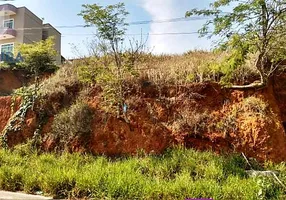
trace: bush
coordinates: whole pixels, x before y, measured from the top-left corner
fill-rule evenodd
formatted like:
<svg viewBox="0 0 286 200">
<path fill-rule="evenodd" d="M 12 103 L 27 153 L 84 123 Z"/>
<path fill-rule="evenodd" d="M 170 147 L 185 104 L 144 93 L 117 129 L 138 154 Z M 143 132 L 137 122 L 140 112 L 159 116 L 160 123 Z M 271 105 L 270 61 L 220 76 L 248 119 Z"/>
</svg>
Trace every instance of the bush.
<svg viewBox="0 0 286 200">
<path fill-rule="evenodd" d="M 249 111 L 254 113 L 263 115 L 264 116 L 266 115 L 268 110 L 269 110 L 269 105 L 264 101 L 260 98 L 254 97 L 253 96 L 244 99 L 241 104 L 242 104 L 242 109 L 245 111 Z"/>
<path fill-rule="evenodd" d="M 54 48 L 54 39 L 55 38 L 51 37 L 46 40 L 43 40 L 39 42 L 36 42 L 32 44 L 21 44 L 17 47 L 17 51 L 19 51 L 23 57 L 25 61 L 18 63 L 19 67 L 26 69 L 34 75 L 37 76 L 44 72 L 48 70 L 55 69 L 57 68 L 55 64 L 54 63 L 54 58 L 57 54 L 56 50 Z"/>
<path fill-rule="evenodd" d="M 94 114 L 92 109 L 85 103 L 78 101 L 73 105 L 69 108 L 64 110 L 60 113 L 55 116 L 52 126 L 51 135 L 60 143 L 56 145 L 61 149 L 69 150 L 69 144 L 74 141 L 79 140 L 80 142 L 87 143 L 91 132 L 91 123 L 93 119 Z"/>
<path fill-rule="evenodd" d="M 77 67 L 74 65 L 67 65 L 69 64 L 62 66 L 55 74 L 48 79 L 44 80 L 40 85 L 40 89 L 39 92 L 41 96 L 45 97 L 60 93 L 64 94 L 68 94 L 67 88 L 79 83 L 78 78 L 75 68 Z"/>
<path fill-rule="evenodd" d="M 193 111 L 183 111 L 173 124 L 172 127 L 176 132 L 184 131 L 186 130 L 190 133 L 188 134 L 200 135 L 204 133 L 207 129 L 208 127 L 208 123 L 211 117 L 209 111 L 199 111 L 195 110 Z"/>
</svg>

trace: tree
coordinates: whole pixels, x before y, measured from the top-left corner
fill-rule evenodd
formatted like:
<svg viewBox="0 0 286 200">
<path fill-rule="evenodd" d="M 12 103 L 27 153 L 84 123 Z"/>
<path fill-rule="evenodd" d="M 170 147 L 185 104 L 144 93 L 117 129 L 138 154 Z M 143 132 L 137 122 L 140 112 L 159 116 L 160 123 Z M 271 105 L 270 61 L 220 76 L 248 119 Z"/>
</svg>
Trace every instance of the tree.
<svg viewBox="0 0 286 200">
<path fill-rule="evenodd" d="M 129 13 L 125 9 L 124 3 L 120 3 L 113 5 L 109 5 L 105 7 L 95 4 L 84 4 L 83 9 L 79 14 L 79 16 L 82 16 L 88 26 L 95 26 L 97 29 L 97 35 L 100 41 L 101 40 L 103 44 L 108 43 L 109 47 L 106 46 L 105 50 L 111 48 L 111 54 L 114 58 L 116 67 L 115 71 L 112 66 L 97 69 L 98 72 L 96 77 L 97 81 L 105 86 L 104 91 L 106 91 L 106 101 L 108 101 L 112 104 L 117 104 L 118 110 L 118 117 L 121 113 L 122 109 L 124 105 L 124 93 L 123 89 L 124 73 L 128 70 L 125 66 L 123 62 L 123 49 L 120 45 L 124 40 L 124 36 L 128 25 L 125 21 L 126 17 Z"/>
<path fill-rule="evenodd" d="M 83 7 L 84 8 L 78 16 L 82 16 L 88 26 L 95 25 L 97 29 L 98 34 L 101 39 L 108 41 L 111 47 L 114 54 L 116 64 L 119 69 L 122 63 L 120 55 L 120 50 L 119 45 L 124 39 L 125 32 L 128 25 L 125 21 L 126 17 L 129 13 L 125 9 L 124 3 L 119 3 L 117 4 L 104 7 L 94 4 L 84 4 Z"/>
<path fill-rule="evenodd" d="M 280 66 L 281 62 L 286 59 L 286 33 L 285 29 L 286 23 L 286 0 L 249 0 L 245 1 L 237 0 L 217 0 L 210 4 L 210 9 L 194 9 L 186 13 L 186 18 L 195 15 L 212 17 L 199 31 L 202 36 L 212 36 L 216 35 L 222 38 L 218 47 L 224 51 L 229 51 L 230 55 L 227 60 L 229 67 L 234 69 L 243 65 L 250 55 L 255 55 L 256 59 L 255 66 L 259 73 L 260 77 L 260 83 L 244 86 L 233 86 L 233 88 L 251 88 L 255 87 L 259 88 L 267 85 L 269 79 Z M 213 31 L 210 34 L 210 27 L 213 27 Z M 223 10 L 228 10 L 232 8 L 230 12 L 226 12 Z"/>
<path fill-rule="evenodd" d="M 35 80 L 35 94 L 33 95 L 37 96 L 37 93 L 39 85 L 39 77 L 41 74 L 43 72 L 50 69 L 54 69 L 57 67 L 54 63 L 54 57 L 55 57 L 57 53 L 55 49 L 54 48 L 54 39 L 55 38 L 51 37 L 46 40 L 42 40 L 42 41 L 31 44 L 21 44 L 17 47 L 17 51 L 22 55 L 23 59 L 23 61 L 17 64 L 19 67 L 23 68 L 28 71 L 34 76 Z"/>
</svg>

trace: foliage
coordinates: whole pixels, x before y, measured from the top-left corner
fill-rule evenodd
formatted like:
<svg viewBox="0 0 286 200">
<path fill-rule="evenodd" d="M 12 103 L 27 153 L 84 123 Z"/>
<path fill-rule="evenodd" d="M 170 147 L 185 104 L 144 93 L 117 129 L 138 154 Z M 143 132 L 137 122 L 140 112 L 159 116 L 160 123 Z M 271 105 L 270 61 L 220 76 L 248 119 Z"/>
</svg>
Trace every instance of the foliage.
<svg viewBox="0 0 286 200">
<path fill-rule="evenodd" d="M 46 40 L 41 40 L 40 42 L 36 42 L 32 44 L 21 44 L 17 47 L 17 51 L 20 52 L 23 58 L 23 62 L 17 63 L 18 66 L 27 70 L 32 74 L 35 79 L 34 88 L 34 98 L 33 102 L 38 97 L 39 83 L 39 75 L 47 70 L 51 69 L 55 69 L 56 67 L 54 64 L 54 55 L 55 57 L 57 53 L 54 47 L 54 39 L 55 38 L 51 37 Z"/>
<path fill-rule="evenodd" d="M 55 38 L 51 37 L 46 40 L 42 40 L 38 42 L 31 44 L 21 44 L 17 47 L 17 51 L 20 52 L 23 58 L 23 62 L 18 63 L 19 66 L 27 70 L 35 75 L 39 75 L 41 72 L 45 72 L 46 70 L 53 69 L 57 66 L 54 65 L 54 55 L 55 57 L 57 53 L 54 47 L 54 39 Z"/>
<path fill-rule="evenodd" d="M 69 108 L 64 110 L 55 116 L 53 121 L 51 133 L 54 139 L 58 141 L 57 146 L 60 150 L 69 150 L 69 144 L 77 140 L 87 143 L 89 141 L 89 137 L 91 133 L 91 124 L 93 117 L 93 112 L 89 106 L 85 103 L 81 102 L 77 102 Z"/>
<path fill-rule="evenodd" d="M 107 68 L 101 65 L 100 62 L 94 62 L 93 65 L 83 65 L 78 67 L 77 70 L 80 81 L 86 84 L 93 84 L 95 83 L 101 87 L 103 91 L 102 94 L 102 98 L 103 100 L 101 104 L 103 109 L 109 112 L 116 112 L 119 116 L 122 108 L 122 104 L 124 100 L 126 89 L 124 84 L 128 78 L 133 75 L 128 71 L 122 71 L 122 74 L 119 78 L 116 73 L 117 69 L 114 63 L 109 64 L 109 67 Z"/>
<path fill-rule="evenodd" d="M 15 113 L 11 112 L 12 114 L 8 122 L 3 130 L 2 129 L 1 136 L 1 146 L 6 149 L 8 147 L 7 140 L 9 134 L 15 134 L 16 132 L 21 130 L 24 123 L 25 123 L 25 119 L 26 115 L 31 108 L 33 107 L 34 103 L 34 93 L 28 89 L 24 87 L 22 87 L 14 92 L 14 98 L 13 96 L 14 101 L 16 96 L 20 96 L 21 98 L 21 102 L 19 108 Z M 11 108 L 13 112 L 14 107 L 14 103 L 13 101 Z"/>
<path fill-rule="evenodd" d="M 65 65 L 64 65 L 54 74 L 50 77 L 42 82 L 39 87 L 39 93 L 42 97 L 46 98 L 49 96 L 61 93 L 67 95 L 68 95 L 67 87 L 68 88 L 72 88 L 74 85 L 79 84 L 78 77 L 76 69 L 77 65 L 72 64 L 72 65 L 67 64 Z"/>
<path fill-rule="evenodd" d="M 284 0 L 270 1 L 272 0 L 252 0 L 248 1 L 230 0 L 216 0 L 210 5 L 210 9 L 204 9 L 202 10 L 194 9 L 186 13 L 186 17 L 194 15 L 213 16 L 213 18 L 206 23 L 200 31 L 201 35 L 204 36 L 208 35 L 210 36 L 217 35 L 221 37 L 221 41 L 219 44 L 219 48 L 230 53 L 226 60 L 225 64 L 230 72 L 244 64 L 251 55 L 256 55 L 256 68 L 259 72 L 261 79 L 260 86 L 265 86 L 272 75 L 280 66 L 280 62 L 286 58 L 285 50 L 284 46 L 286 41 L 284 31 L 284 27 L 286 23 L 286 12 Z M 209 27 L 215 27 L 210 34 Z M 229 12 L 225 12 L 229 7 L 233 9 Z"/>
<path fill-rule="evenodd" d="M 1 62 L 3 63 L 0 63 L 0 70 L 4 70 L 11 69 L 12 68 L 13 69 L 11 66 L 11 65 L 5 62 Z"/>
<path fill-rule="evenodd" d="M 176 132 L 185 131 L 187 130 L 191 135 L 203 135 L 207 129 L 208 127 L 209 121 L 211 117 L 211 116 L 210 112 L 206 110 L 205 111 L 191 110 L 193 111 L 188 110 L 184 110 L 184 111 L 180 113 L 180 117 L 178 117 L 173 125 L 172 124 L 173 130 L 174 128 Z"/>
<path fill-rule="evenodd" d="M 256 97 L 252 96 L 244 99 L 242 103 L 242 108 L 240 108 L 246 110 L 244 111 L 249 111 L 253 113 L 261 114 L 262 116 L 266 116 L 268 111 L 270 110 L 269 107 L 268 103 L 261 99 Z"/>
<path fill-rule="evenodd" d="M 91 64 L 87 64 L 80 67 L 79 72 L 80 81 L 91 83 L 97 83 L 101 85 L 104 93 L 103 95 L 104 101 L 109 110 L 109 111 L 114 111 L 115 106 L 117 109 L 117 116 L 121 115 L 125 100 L 124 94 L 125 92 L 124 83 L 127 76 L 134 75 L 133 70 L 135 61 L 137 57 L 139 49 L 141 49 L 143 45 L 136 45 L 137 48 L 133 49 L 131 44 L 131 51 L 123 52 L 122 44 L 124 40 L 124 35 L 128 24 L 124 22 L 128 13 L 125 9 L 124 3 L 119 3 L 114 5 L 110 5 L 103 7 L 96 4 L 87 4 L 83 5 L 83 9 L 79 15 L 82 16 L 88 26 L 93 25 L 97 28 L 99 42 L 96 48 L 100 49 L 100 57 Z M 110 56 L 113 56 L 112 62 L 107 61 Z M 95 48 L 92 52 L 97 52 Z M 99 63 L 103 61 L 103 66 Z"/>
<path fill-rule="evenodd" d="M 84 198 L 107 199 L 174 199 L 197 198 L 230 199 L 281 199 L 284 192 L 282 187 L 273 182 L 271 188 L 266 182 L 273 180 L 269 177 L 265 177 L 263 183 L 260 181 L 262 178 L 251 178 L 246 176 L 245 169 L 247 165 L 242 157 L 236 155 L 230 156 L 219 156 L 212 153 L 177 148 L 166 152 L 160 156 L 129 157 L 124 159 L 120 159 L 112 160 L 105 157 L 94 157 L 89 155 L 69 154 L 56 155 L 52 154 L 33 154 L 29 153 L 24 155 L 18 151 L 8 151 L 0 150 L 0 189 L 8 190 L 12 191 L 21 190 L 29 193 L 42 192 L 47 195 L 51 195 L 57 198 Z M 279 178 L 284 182 L 286 181 L 285 176 L 286 171 L 285 164 L 267 166 L 268 168 L 279 169 L 280 173 Z"/>
<path fill-rule="evenodd" d="M 118 3 L 118 4 L 106 6 L 105 8 L 96 4 L 85 4 L 83 5 L 83 9 L 79 15 L 83 17 L 87 24 L 87 26 L 95 25 L 97 27 L 99 36 L 105 40 L 107 40 L 111 42 L 117 42 L 123 40 L 123 37 L 125 33 L 127 24 L 125 22 L 125 18 L 127 14 L 128 16 L 128 12 L 125 11 L 125 7 L 124 3 Z"/>
</svg>

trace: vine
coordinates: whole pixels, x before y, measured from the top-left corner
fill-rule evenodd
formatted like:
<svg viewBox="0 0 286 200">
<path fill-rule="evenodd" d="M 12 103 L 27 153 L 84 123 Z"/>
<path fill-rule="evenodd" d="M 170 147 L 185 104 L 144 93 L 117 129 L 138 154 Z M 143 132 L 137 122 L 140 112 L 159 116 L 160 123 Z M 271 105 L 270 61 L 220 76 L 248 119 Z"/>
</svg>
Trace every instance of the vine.
<svg viewBox="0 0 286 200">
<path fill-rule="evenodd" d="M 32 92 L 27 88 L 23 87 L 18 90 L 15 91 L 13 97 L 12 96 L 11 111 L 11 116 L 1 135 L 1 144 L 3 148 L 7 149 L 8 147 L 8 141 L 7 141 L 9 133 L 14 133 L 21 130 L 21 126 L 22 127 L 25 120 L 26 115 L 29 109 L 33 107 L 35 98 L 34 92 Z M 14 108 L 15 104 L 16 96 L 20 96 L 21 97 L 21 101 L 19 109 L 14 113 Z"/>
</svg>

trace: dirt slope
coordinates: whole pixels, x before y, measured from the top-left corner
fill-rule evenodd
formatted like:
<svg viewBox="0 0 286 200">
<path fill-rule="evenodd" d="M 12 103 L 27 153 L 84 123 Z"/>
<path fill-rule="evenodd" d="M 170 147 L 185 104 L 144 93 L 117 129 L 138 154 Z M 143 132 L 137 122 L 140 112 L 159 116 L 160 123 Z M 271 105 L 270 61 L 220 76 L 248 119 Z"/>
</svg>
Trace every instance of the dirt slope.
<svg viewBox="0 0 286 200">
<path fill-rule="evenodd" d="M 151 84 L 131 85 L 126 102 L 129 108 L 126 120 L 106 113 L 99 107 L 100 99 L 100 90 L 96 87 L 90 92 L 86 101 L 95 111 L 92 127 L 92 133 L 89 140 L 85 142 L 85 149 L 82 142 L 75 140 L 71 145 L 72 151 L 87 151 L 97 154 L 103 154 L 112 156 L 137 153 L 141 149 L 149 153 L 160 153 L 172 145 L 180 144 L 202 150 L 211 149 L 217 152 L 243 152 L 248 156 L 253 157 L 259 160 L 286 161 L 286 141 L 285 130 L 282 125 L 285 120 L 284 111 L 286 99 L 284 95 L 285 85 L 275 85 L 260 91 L 230 91 L 222 90 L 218 84 L 206 83 L 202 84 L 193 84 L 186 86 L 166 86 L 160 89 Z M 10 147 L 32 137 L 36 128 L 37 114 L 30 111 L 25 120 L 26 124 L 20 132 L 11 135 L 7 140 Z M 251 110 L 238 111 L 233 118 L 234 109 L 239 109 L 246 98 L 252 96 L 261 99 L 269 104 L 269 108 L 266 113 L 267 118 L 261 117 L 260 113 L 255 113 Z M 11 112 L 11 97 L 0 97 L 0 131 L 2 131 L 9 119 Z M 50 116 L 43 128 L 42 134 L 44 139 L 43 146 L 46 150 L 52 150 L 57 144 L 49 135 L 54 116 Z M 56 98 L 58 102 L 50 101 L 50 107 L 61 104 L 61 98 Z"/>
</svg>

